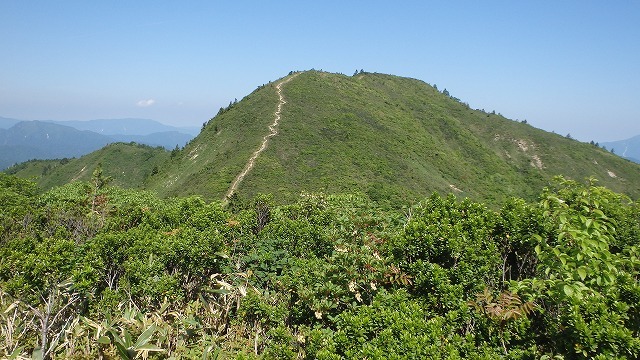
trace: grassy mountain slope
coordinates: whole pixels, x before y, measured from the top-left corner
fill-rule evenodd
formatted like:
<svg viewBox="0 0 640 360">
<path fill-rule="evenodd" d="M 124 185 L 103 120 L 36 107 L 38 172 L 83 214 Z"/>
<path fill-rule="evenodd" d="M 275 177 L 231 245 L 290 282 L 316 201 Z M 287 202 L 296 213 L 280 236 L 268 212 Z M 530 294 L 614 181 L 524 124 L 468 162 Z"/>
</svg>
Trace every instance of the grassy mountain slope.
<svg viewBox="0 0 640 360">
<path fill-rule="evenodd" d="M 350 76 L 312 71 L 302 73 L 282 88 L 287 102 L 283 108 L 278 135 L 273 138 L 239 188 L 240 196 L 251 196 L 257 193 L 273 193 L 281 197 L 297 195 L 302 191 L 340 192 L 357 190 L 366 192 L 373 198 L 411 198 L 437 192 L 453 192 L 479 200 L 494 202 L 513 195 L 531 198 L 554 176 L 560 174 L 579 180 L 593 175 L 611 189 L 637 197 L 640 193 L 640 167 L 594 146 L 552 134 L 500 116 L 471 109 L 466 105 L 441 93 L 423 81 L 387 75 L 366 73 Z M 277 103 L 276 82 L 260 88 L 210 121 L 199 135 L 149 185 L 163 195 L 201 194 L 209 198 L 221 198 L 268 131 Z"/>
<path fill-rule="evenodd" d="M 168 160 L 170 153 L 162 148 L 130 143 L 112 143 L 99 150 L 76 159 L 48 160 L 33 160 L 11 167 L 5 171 L 10 174 L 14 174 L 20 177 L 34 179 L 42 189 L 47 189 L 70 182 L 79 180 L 88 181 L 99 163 L 102 167 L 104 176 L 112 176 L 114 185 L 126 188 L 143 188 L 146 180 L 160 165 Z"/>
<path fill-rule="evenodd" d="M 164 196 L 174 196 L 192 194 L 200 194 L 208 198 L 221 199 L 236 176 L 243 168 L 253 152 L 259 147 L 263 137 L 266 133 L 268 125 L 273 121 L 273 116 L 278 98 L 275 89 L 275 82 L 261 87 L 243 99 L 240 103 L 232 105 L 226 109 L 222 109 L 215 118 L 210 120 L 197 137 L 188 144 L 183 150 L 160 169 L 160 173 L 150 179 L 149 187 Z"/>
</svg>

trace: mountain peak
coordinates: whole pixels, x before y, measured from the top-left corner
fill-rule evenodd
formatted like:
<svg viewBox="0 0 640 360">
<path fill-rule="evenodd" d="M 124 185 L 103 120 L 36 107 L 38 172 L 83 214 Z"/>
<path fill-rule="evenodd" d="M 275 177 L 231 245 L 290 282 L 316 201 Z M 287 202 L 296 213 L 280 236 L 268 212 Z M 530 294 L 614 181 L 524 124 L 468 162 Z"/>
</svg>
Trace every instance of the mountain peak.
<svg viewBox="0 0 640 360">
<path fill-rule="evenodd" d="M 296 195 L 303 191 L 345 192 L 360 191 L 377 198 L 415 198 L 435 192 L 447 193 L 451 191 L 480 200 L 492 201 L 512 196 L 533 197 L 553 176 L 562 174 L 576 179 L 597 176 L 613 189 L 639 195 L 640 189 L 630 183 L 630 179 L 640 179 L 640 168 L 595 147 L 540 130 L 495 114 L 476 110 L 421 80 L 376 73 L 359 73 L 349 76 L 318 71 L 294 73 L 296 78 L 285 77 L 260 87 L 236 104 L 222 110 L 162 173 L 150 185 L 165 195 L 199 194 L 212 198 L 222 199 L 268 137 L 267 145 L 261 150 L 237 189 L 238 195 L 250 197 L 258 193 L 274 193 L 284 197 Z M 275 135 L 271 129 L 277 113 L 280 117 Z M 606 174 L 613 168 L 618 177 L 614 179 Z"/>
<path fill-rule="evenodd" d="M 543 131 L 524 123 L 510 120 L 498 114 L 471 109 L 468 105 L 423 81 L 386 74 L 358 72 L 352 76 L 316 71 L 293 72 L 280 79 L 261 86 L 238 102 L 231 103 L 203 126 L 202 131 L 181 150 L 175 149 L 163 163 L 147 157 L 145 164 L 153 164 L 154 171 L 137 184 L 165 196 L 200 195 L 209 199 L 222 200 L 233 194 L 248 199 L 260 193 L 272 193 L 280 202 L 295 198 L 302 192 L 349 193 L 360 192 L 377 201 L 404 203 L 435 193 L 450 193 L 495 205 L 512 196 L 533 199 L 556 174 L 576 180 L 595 177 L 612 190 L 637 198 L 640 194 L 640 166 L 593 145 Z M 82 158 L 57 168 L 59 180 L 66 169 L 87 167 Z M 117 151 L 105 148 L 101 156 Z M 103 163 L 106 173 L 111 164 Z M 65 179 L 71 179 L 70 170 Z"/>
</svg>

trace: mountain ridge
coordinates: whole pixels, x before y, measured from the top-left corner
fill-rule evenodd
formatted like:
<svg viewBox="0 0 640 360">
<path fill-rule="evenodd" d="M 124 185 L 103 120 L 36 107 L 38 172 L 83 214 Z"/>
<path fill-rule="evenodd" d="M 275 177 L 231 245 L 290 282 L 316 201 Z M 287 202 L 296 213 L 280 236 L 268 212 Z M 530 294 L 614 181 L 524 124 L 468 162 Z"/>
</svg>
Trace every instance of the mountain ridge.
<svg viewBox="0 0 640 360">
<path fill-rule="evenodd" d="M 625 158 L 640 164 L 640 134 L 627 139 L 617 141 L 607 142 L 602 143 L 602 147 L 603 146 L 618 155 Z"/>
<path fill-rule="evenodd" d="M 225 198 L 230 198 L 235 192 L 239 184 L 253 167 L 257 158 L 261 152 L 265 150 L 268 144 L 269 139 L 277 135 L 278 133 L 278 125 L 281 118 L 282 107 L 286 102 L 282 93 L 282 86 L 299 74 L 296 73 L 281 81 L 276 86 L 278 98 L 277 108 L 274 114 L 274 120 L 272 124 L 268 126 L 269 133 L 263 137 L 263 140 L 260 147 L 253 153 L 242 172 L 235 178 L 225 196 Z"/>
<path fill-rule="evenodd" d="M 454 192 L 477 199 L 495 201 L 510 196 L 532 196 L 554 176 L 563 174 L 578 179 L 596 176 L 616 190 L 623 189 L 634 195 L 640 194 L 640 187 L 625 179 L 640 179 L 640 168 L 599 148 L 538 129 L 491 113 L 475 110 L 420 80 L 376 73 L 362 73 L 352 76 L 307 70 L 283 87 L 283 93 L 287 100 L 279 127 L 279 134 L 273 138 L 239 188 L 240 195 L 251 197 L 259 193 L 274 193 L 285 197 L 305 191 L 348 192 L 354 189 L 382 199 L 425 196 L 433 192 Z M 175 196 L 191 193 L 219 199 L 257 147 L 270 122 L 278 97 L 275 86 L 282 78 L 258 89 L 207 123 L 200 135 L 184 148 L 172 165 L 165 168 L 148 186 L 161 194 Z"/>
<path fill-rule="evenodd" d="M 123 142 L 134 142 L 151 146 L 161 146 L 167 149 L 172 149 L 183 146 L 194 137 L 190 133 L 178 131 L 176 127 L 168 126 L 152 120 L 134 121 L 136 119 L 105 120 L 69 122 L 43 121 L 38 120 L 20 121 L 15 119 L 1 118 L 2 122 L 8 128 L 0 128 L 0 170 L 21 162 L 34 159 L 39 159 L 43 160 L 79 157 L 101 148 L 110 143 Z M 129 129 L 129 134 L 117 134 L 118 129 L 122 129 L 127 123 L 132 125 Z M 85 125 L 74 127 L 66 124 L 82 123 Z M 99 128 L 106 130 L 101 133 L 91 131 Z M 165 130 L 159 132 L 155 130 Z"/>
<path fill-rule="evenodd" d="M 138 118 L 120 118 L 118 119 L 98 119 L 82 121 L 83 120 L 55 121 L 46 121 L 62 125 L 70 126 L 80 130 L 87 130 L 106 135 L 149 135 L 154 133 L 169 132 L 181 132 L 196 136 L 200 129 L 193 127 L 178 127 L 164 124 L 154 120 Z"/>
<path fill-rule="evenodd" d="M 640 167 L 598 147 L 537 129 L 527 124 L 507 119 L 500 115 L 474 109 L 421 80 L 375 73 L 359 73 L 352 76 L 305 70 L 281 88 L 287 103 L 282 109 L 277 135 L 270 138 L 269 144 L 255 161 L 255 165 L 240 184 L 236 193 L 239 198 L 250 198 L 261 193 L 271 193 L 284 202 L 305 192 L 341 193 L 354 191 L 364 193 L 374 200 L 384 202 L 412 201 L 434 193 L 453 193 L 495 205 L 512 196 L 532 199 L 558 174 L 580 181 L 592 176 L 611 189 L 636 198 L 640 195 Z M 277 85 L 287 76 L 261 86 L 239 101 L 222 110 L 204 125 L 200 134 L 179 151 L 175 151 L 145 181 L 144 187 L 166 197 L 196 195 L 213 200 L 224 200 L 229 189 L 261 143 L 273 121 L 279 100 Z"/>
<path fill-rule="evenodd" d="M 38 121 L 20 122 L 7 129 L 0 129 L 0 169 L 3 169 L 15 163 L 37 158 L 63 158 L 80 156 L 99 149 L 112 141 L 108 137 L 88 131 L 77 130 L 71 127 Z"/>
<path fill-rule="evenodd" d="M 200 128 L 192 126 L 176 126 L 168 125 L 152 119 L 136 118 L 121 118 L 103 119 L 81 120 L 29 120 L 0 117 L 0 129 L 7 129 L 20 122 L 25 122 L 36 121 L 49 123 L 53 123 L 74 128 L 78 130 L 87 130 L 105 135 L 148 135 L 154 133 L 176 131 L 196 136 L 199 132 Z"/>
</svg>

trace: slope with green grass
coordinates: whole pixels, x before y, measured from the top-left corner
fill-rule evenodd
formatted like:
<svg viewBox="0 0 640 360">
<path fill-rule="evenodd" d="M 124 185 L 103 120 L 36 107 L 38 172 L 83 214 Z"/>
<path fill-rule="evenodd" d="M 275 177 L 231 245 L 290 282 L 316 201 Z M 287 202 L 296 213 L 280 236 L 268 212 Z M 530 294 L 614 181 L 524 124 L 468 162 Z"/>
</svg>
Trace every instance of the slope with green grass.
<svg viewBox="0 0 640 360">
<path fill-rule="evenodd" d="M 498 114 L 473 109 L 422 81 L 383 74 L 361 73 L 351 76 L 314 71 L 308 71 L 291 75 L 260 87 L 240 101 L 220 110 L 217 116 L 207 122 L 198 136 L 158 166 L 158 172 L 146 180 L 145 186 L 163 196 L 201 195 L 208 199 L 222 199 L 269 133 L 277 111 L 280 115 L 277 134 L 269 138 L 269 142 L 234 192 L 241 198 L 250 198 L 259 193 L 272 193 L 279 202 L 295 199 L 302 192 L 338 193 L 360 191 L 377 201 L 397 203 L 409 201 L 435 192 L 444 193 L 454 192 L 458 197 L 467 197 L 490 204 L 497 204 L 507 197 L 516 196 L 532 199 L 557 174 L 580 181 L 592 176 L 611 189 L 637 198 L 640 194 L 640 166 L 594 146 L 540 130 L 526 124 L 507 119 Z M 113 172 L 114 178 L 128 185 L 137 184 Z M 282 86 L 281 99 L 275 85 L 287 80 Z M 48 184 L 59 183 L 63 178 L 50 178 Z M 67 173 L 65 180 L 76 177 Z"/>
<path fill-rule="evenodd" d="M 259 148 L 273 121 L 278 102 L 275 82 L 260 87 L 239 102 L 219 111 L 218 115 L 209 121 L 198 136 L 194 139 L 164 166 L 160 169 L 160 173 L 150 179 L 149 187 L 164 196 L 178 196 L 188 194 L 199 194 L 211 199 L 222 199 L 234 180 L 243 169 L 254 152 Z"/>
<path fill-rule="evenodd" d="M 101 149 L 76 159 L 46 160 L 34 160 L 13 166 L 5 171 L 10 174 L 14 174 L 20 177 L 33 179 L 42 189 L 47 189 L 74 181 L 86 181 L 90 180 L 93 172 L 98 166 L 102 166 L 104 176 L 110 176 L 113 180 L 113 184 L 125 188 L 143 188 L 146 180 L 155 174 L 170 157 L 170 152 L 160 147 L 153 147 L 132 143 L 112 143 Z"/>
<path fill-rule="evenodd" d="M 436 191 L 442 193 L 454 192 L 459 195 L 493 203 L 510 196 L 530 198 L 556 174 L 580 180 L 593 176 L 612 189 L 637 197 L 640 193 L 640 167 L 594 146 L 549 133 L 498 115 L 472 109 L 421 81 L 389 75 L 364 73 L 354 77 L 308 70 L 283 86 L 284 105 L 278 135 L 274 136 L 238 189 L 238 195 L 248 197 L 261 193 L 272 193 L 281 198 L 293 197 L 304 191 L 333 193 L 359 190 L 378 200 L 420 197 Z M 273 83 L 260 88 L 210 121 L 201 134 L 188 145 L 179 157 L 149 185 L 163 195 L 201 194 L 206 197 L 220 199 L 269 130 L 279 100 Z"/>
</svg>

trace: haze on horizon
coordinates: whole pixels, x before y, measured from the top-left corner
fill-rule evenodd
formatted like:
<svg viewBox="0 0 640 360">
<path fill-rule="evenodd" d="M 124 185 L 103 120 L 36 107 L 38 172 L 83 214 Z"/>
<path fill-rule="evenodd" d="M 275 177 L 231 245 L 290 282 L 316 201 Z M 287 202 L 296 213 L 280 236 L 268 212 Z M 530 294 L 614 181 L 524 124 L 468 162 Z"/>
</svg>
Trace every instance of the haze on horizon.
<svg viewBox="0 0 640 360">
<path fill-rule="evenodd" d="M 378 1 L 362 2 L 219 2 L 198 1 L 183 3 L 141 1 L 133 3 L 55 2 L 28 2 L 7 0 L 0 3 L 0 116 L 21 119 L 79 120 L 114 118 L 147 118 L 178 126 L 199 126 L 235 98 L 240 99 L 261 85 L 285 75 L 292 70 L 320 69 L 350 75 L 358 69 L 416 78 L 438 86 L 475 108 L 493 110 L 515 120 L 527 120 L 531 125 L 581 140 L 610 141 L 640 135 L 640 42 L 640 1 L 603 2 L 597 1 L 482 2 L 468 1 L 435 2 L 415 1 L 396 3 Z"/>
</svg>

